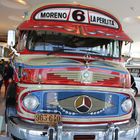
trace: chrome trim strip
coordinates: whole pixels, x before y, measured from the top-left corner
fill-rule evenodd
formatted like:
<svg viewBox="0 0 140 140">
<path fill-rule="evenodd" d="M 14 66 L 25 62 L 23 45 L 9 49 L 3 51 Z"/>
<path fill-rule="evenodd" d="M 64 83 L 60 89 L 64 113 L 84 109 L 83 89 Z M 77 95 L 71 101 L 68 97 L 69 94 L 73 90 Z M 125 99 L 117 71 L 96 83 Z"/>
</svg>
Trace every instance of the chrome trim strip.
<svg viewBox="0 0 140 140">
<path fill-rule="evenodd" d="M 90 127 L 94 126 L 92 127 L 97 126 L 107 126 L 109 124 L 107 123 L 104 123 L 100 124 L 62 124 L 67 127 L 69 126 L 73 127 L 77 127 L 77 125 L 80 127 L 87 127 L 92 126 Z M 114 123 L 114 125 L 119 125 L 129 123 L 129 120 L 125 121 L 122 121 Z"/>
<path fill-rule="evenodd" d="M 22 84 L 18 83 L 17 85 L 20 87 L 28 88 L 26 89 L 27 91 L 25 92 L 33 90 L 62 90 L 60 89 L 65 90 L 74 90 L 72 89 L 77 90 L 92 90 L 108 92 L 123 93 L 130 95 L 132 92 L 132 90 L 127 88 L 119 88 L 109 87 L 93 86 L 81 86 L 65 85 L 54 85 L 38 84 Z"/>
</svg>

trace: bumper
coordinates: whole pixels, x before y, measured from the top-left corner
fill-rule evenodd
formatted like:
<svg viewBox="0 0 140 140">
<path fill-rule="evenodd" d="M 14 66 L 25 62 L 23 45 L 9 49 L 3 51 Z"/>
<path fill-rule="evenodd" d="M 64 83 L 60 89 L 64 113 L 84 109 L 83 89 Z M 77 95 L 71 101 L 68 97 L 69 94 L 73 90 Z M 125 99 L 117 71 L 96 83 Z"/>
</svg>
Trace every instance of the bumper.
<svg viewBox="0 0 140 140">
<path fill-rule="evenodd" d="M 8 122 L 8 132 L 10 132 L 10 134 L 18 138 L 22 139 L 31 140 L 36 140 L 34 139 L 41 140 L 74 140 L 74 136 L 79 135 L 90 135 L 95 136 L 95 140 L 117 140 L 119 137 L 119 140 L 129 139 L 133 139 L 137 137 L 139 130 L 139 126 L 137 122 L 133 120 L 131 122 L 123 124 L 114 125 L 114 124 L 109 126 L 109 125 L 86 125 L 88 126 L 82 125 L 59 125 L 55 128 L 49 127 L 42 125 L 37 125 L 25 122 L 22 121 L 17 118 L 10 118 Z M 113 138 L 116 137 L 116 139 Z"/>
</svg>

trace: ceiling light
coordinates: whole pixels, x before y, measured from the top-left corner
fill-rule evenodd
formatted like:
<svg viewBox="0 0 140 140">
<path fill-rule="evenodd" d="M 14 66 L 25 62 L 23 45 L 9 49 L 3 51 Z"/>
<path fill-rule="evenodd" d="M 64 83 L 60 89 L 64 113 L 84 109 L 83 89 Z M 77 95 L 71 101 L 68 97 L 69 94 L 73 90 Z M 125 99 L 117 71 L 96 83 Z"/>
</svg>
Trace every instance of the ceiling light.
<svg viewBox="0 0 140 140">
<path fill-rule="evenodd" d="M 140 20 L 140 16 L 135 17 Z"/>
<path fill-rule="evenodd" d="M 134 18 L 132 17 L 127 17 L 123 19 L 124 22 L 129 23 L 134 23 Z"/>
<path fill-rule="evenodd" d="M 27 5 L 26 1 L 22 0 L 15 0 L 20 3 L 20 4 Z"/>
<path fill-rule="evenodd" d="M 74 6 L 75 5 L 79 5 L 79 3 L 75 1 L 73 1 Z"/>
<path fill-rule="evenodd" d="M 22 19 L 26 18 L 24 17 L 26 16 L 21 16 Z"/>
<path fill-rule="evenodd" d="M 24 9 L 28 9 L 30 7 L 29 3 L 28 3 L 24 0 L 0 0 L 0 3 L 4 6 L 10 8 L 22 10 Z"/>
</svg>

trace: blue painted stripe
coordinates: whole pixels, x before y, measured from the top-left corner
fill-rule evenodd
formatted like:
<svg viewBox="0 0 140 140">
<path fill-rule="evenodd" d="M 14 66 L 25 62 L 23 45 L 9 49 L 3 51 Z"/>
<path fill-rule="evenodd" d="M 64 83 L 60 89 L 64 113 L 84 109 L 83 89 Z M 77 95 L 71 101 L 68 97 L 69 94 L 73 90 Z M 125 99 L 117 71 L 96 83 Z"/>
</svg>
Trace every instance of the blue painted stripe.
<svg viewBox="0 0 140 140">
<path fill-rule="evenodd" d="M 70 65 L 64 66 L 64 64 L 62 65 L 50 65 L 46 66 L 48 65 L 42 66 L 37 66 L 33 65 L 35 66 L 28 65 L 21 63 L 15 63 L 15 66 L 18 67 L 20 66 L 24 68 L 31 69 L 37 69 L 50 68 L 59 68 L 72 67 L 80 67 L 75 65 Z"/>
<path fill-rule="evenodd" d="M 125 71 L 116 69 L 109 67 L 111 68 L 103 67 L 92 66 L 90 67 L 99 68 L 103 70 L 109 70 L 114 72 L 118 72 L 124 74 L 128 74 L 128 72 L 124 70 Z"/>
<path fill-rule="evenodd" d="M 24 68 L 31 69 L 36 69 L 51 68 L 63 68 L 70 67 L 74 67 L 78 68 L 76 67 L 85 68 L 85 66 L 81 66 L 77 65 L 79 66 L 75 65 L 66 65 L 66 67 L 63 63 L 63 65 L 50 65 L 46 66 L 48 65 L 42 66 L 33 66 L 21 63 L 15 63 L 15 66 L 18 67 L 20 66 Z M 102 70 L 109 70 L 114 72 L 118 72 L 124 74 L 128 74 L 128 72 L 127 71 L 119 70 L 115 69 L 110 67 L 111 68 L 104 67 L 94 66 L 90 66 L 90 68 L 100 68 Z"/>
</svg>

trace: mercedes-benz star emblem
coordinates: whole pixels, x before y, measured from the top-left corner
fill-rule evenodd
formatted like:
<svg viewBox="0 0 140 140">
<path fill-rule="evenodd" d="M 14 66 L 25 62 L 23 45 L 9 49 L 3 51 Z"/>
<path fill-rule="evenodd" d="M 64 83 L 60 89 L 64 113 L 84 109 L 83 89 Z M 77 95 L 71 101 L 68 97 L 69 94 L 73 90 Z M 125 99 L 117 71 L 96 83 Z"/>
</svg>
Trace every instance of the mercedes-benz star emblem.
<svg viewBox="0 0 140 140">
<path fill-rule="evenodd" d="M 85 113 L 89 112 L 92 107 L 92 102 L 91 98 L 85 95 L 81 95 L 83 96 L 79 96 L 75 101 L 74 105 L 76 110 L 80 113 Z"/>
</svg>

